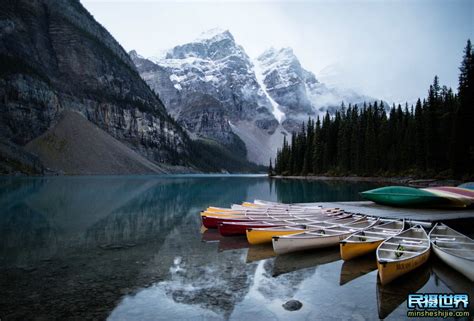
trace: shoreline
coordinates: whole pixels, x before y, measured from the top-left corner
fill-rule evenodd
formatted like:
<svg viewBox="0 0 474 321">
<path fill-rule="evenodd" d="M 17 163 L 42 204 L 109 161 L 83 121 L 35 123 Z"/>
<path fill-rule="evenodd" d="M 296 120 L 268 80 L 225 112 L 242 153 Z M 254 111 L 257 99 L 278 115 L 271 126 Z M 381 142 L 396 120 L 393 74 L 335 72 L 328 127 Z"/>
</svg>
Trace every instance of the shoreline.
<svg viewBox="0 0 474 321">
<path fill-rule="evenodd" d="M 388 183 L 400 185 L 406 185 L 414 187 L 443 186 L 456 186 L 464 182 L 460 180 L 450 179 L 418 179 L 410 177 L 374 177 L 352 176 L 286 176 L 276 175 L 274 176 L 269 176 L 269 178 L 274 179 L 304 180 L 317 181 L 335 181 L 358 182 Z"/>
</svg>

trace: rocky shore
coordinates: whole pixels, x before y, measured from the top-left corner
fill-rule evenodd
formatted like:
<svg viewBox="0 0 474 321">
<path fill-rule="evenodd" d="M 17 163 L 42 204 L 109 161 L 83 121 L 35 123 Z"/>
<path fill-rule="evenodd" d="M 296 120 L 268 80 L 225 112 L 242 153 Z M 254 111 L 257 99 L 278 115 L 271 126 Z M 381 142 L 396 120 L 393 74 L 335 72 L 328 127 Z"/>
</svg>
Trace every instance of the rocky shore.
<svg viewBox="0 0 474 321">
<path fill-rule="evenodd" d="M 351 176 L 270 176 L 270 178 L 275 179 L 290 179 L 303 180 L 326 181 L 341 181 L 364 182 L 371 182 L 384 184 L 405 185 L 415 187 L 442 186 L 456 186 L 464 182 L 463 181 L 451 179 L 417 179 L 410 177 L 373 177 Z"/>
</svg>

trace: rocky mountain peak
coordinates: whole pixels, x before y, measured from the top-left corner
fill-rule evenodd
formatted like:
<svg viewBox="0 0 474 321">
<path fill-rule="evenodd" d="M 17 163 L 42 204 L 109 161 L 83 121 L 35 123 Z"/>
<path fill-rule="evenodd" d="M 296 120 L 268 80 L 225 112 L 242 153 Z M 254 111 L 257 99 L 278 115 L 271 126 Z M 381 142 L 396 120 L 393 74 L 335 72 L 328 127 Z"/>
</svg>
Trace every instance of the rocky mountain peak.
<svg viewBox="0 0 474 321">
<path fill-rule="evenodd" d="M 216 28 L 212 28 L 212 29 L 202 32 L 198 38 L 196 38 L 195 42 L 216 42 L 225 40 L 229 40 L 233 42 L 235 42 L 235 40 L 233 36 L 230 32 L 230 31 L 226 29 Z"/>
<path fill-rule="evenodd" d="M 215 61 L 219 61 L 225 59 L 235 59 L 247 62 L 249 58 L 241 46 L 237 45 L 232 34 L 228 30 L 212 29 L 203 33 L 195 40 L 189 43 L 177 46 L 168 51 L 163 59 L 202 59 Z"/>
</svg>

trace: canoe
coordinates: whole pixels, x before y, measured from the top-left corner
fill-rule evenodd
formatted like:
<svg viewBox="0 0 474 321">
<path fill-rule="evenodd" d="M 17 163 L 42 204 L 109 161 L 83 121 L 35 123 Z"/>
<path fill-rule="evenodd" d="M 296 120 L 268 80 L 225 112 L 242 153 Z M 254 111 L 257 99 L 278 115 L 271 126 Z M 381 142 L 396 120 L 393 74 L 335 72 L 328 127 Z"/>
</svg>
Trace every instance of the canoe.
<svg viewBox="0 0 474 321">
<path fill-rule="evenodd" d="M 474 190 L 474 182 L 468 182 L 458 185 L 458 187 L 471 190 Z"/>
<path fill-rule="evenodd" d="M 321 207 L 321 205 L 317 205 L 320 203 L 290 203 L 290 204 L 274 202 L 261 200 L 256 199 L 255 201 L 254 199 L 254 204 L 260 205 L 275 206 L 279 206 L 298 207 Z"/>
<path fill-rule="evenodd" d="M 353 216 L 348 218 L 328 220 L 320 223 L 308 224 L 297 226 L 285 226 L 269 228 L 251 228 L 246 230 L 247 239 L 249 243 L 253 245 L 260 244 L 271 243 L 274 236 L 281 236 L 294 234 L 304 232 L 308 230 L 338 225 L 347 224 L 362 220 L 367 218 L 361 216 Z"/>
<path fill-rule="evenodd" d="M 453 293 L 463 293 L 468 294 L 470 299 L 474 298 L 474 282 L 471 281 L 466 277 L 446 264 L 436 256 L 435 257 L 436 259 L 430 261 L 429 265 L 433 273 L 434 281 L 438 288 L 445 286 Z M 474 306 L 470 303 L 469 309 L 471 316 L 474 315 Z"/>
<path fill-rule="evenodd" d="M 329 208 L 327 209 L 293 209 L 289 210 L 281 209 L 269 209 L 262 211 L 255 210 L 241 211 L 233 210 L 235 211 L 215 211 L 217 210 L 210 211 L 206 210 L 201 212 L 201 215 L 225 216 L 230 216 L 255 215 L 284 214 L 311 214 L 325 212 L 333 213 L 334 212 L 341 212 L 341 209 L 333 209 Z"/>
<path fill-rule="evenodd" d="M 450 202 L 446 204 L 446 206 L 459 208 L 463 208 L 469 206 L 474 200 L 473 198 L 467 197 L 461 194 L 450 191 L 445 190 L 438 188 L 424 188 L 420 190 L 426 191 L 443 198 L 449 201 Z"/>
<path fill-rule="evenodd" d="M 322 215 L 303 217 L 292 216 L 272 218 L 267 220 L 265 219 L 242 221 L 230 221 L 217 218 L 219 231 L 223 236 L 246 235 L 246 230 L 252 228 L 267 228 L 284 226 L 288 225 L 315 224 L 323 222 L 343 222 L 339 220 L 352 217 L 352 214 L 342 214 L 335 217 L 331 216 Z"/>
<path fill-rule="evenodd" d="M 397 186 L 391 186 L 387 187 L 384 187 L 371 190 L 360 193 L 362 197 L 376 203 L 384 205 L 401 207 L 416 206 L 437 206 L 449 203 L 449 201 L 444 198 L 427 191 L 411 187 Z"/>
<path fill-rule="evenodd" d="M 366 219 L 357 222 L 307 231 L 295 234 L 282 236 L 275 236 L 272 238 L 273 250 L 279 255 L 294 252 L 324 248 L 339 245 L 339 242 L 355 232 L 372 226 L 379 223 L 379 220 L 370 219 Z"/>
<path fill-rule="evenodd" d="M 443 261 L 448 265 L 462 274 L 472 281 L 474 281 L 474 240 L 443 224 L 436 224 L 431 231 L 429 235 L 431 243 L 433 248 L 433 252 Z"/>
<path fill-rule="evenodd" d="M 462 195 L 471 199 L 474 199 L 474 190 L 472 189 L 458 187 L 448 186 L 440 186 L 438 187 L 433 187 L 429 188 L 432 189 L 446 191 L 457 194 Z"/>
<path fill-rule="evenodd" d="M 307 219 L 290 219 L 286 220 L 273 220 L 253 222 L 223 222 L 219 224 L 218 229 L 219 233 L 224 236 L 246 235 L 246 230 L 252 228 L 265 228 L 285 226 L 292 225 L 296 225 L 316 223 L 318 221 Z"/>
<path fill-rule="evenodd" d="M 223 214 L 219 212 L 202 212 L 201 215 L 202 223 L 208 228 L 217 228 L 219 223 L 227 220 L 232 221 L 243 221 L 250 220 L 248 221 L 257 220 L 279 218 L 281 219 L 294 217 L 301 218 L 306 218 L 324 216 L 337 216 L 341 215 L 342 211 L 324 210 L 319 210 L 312 212 L 280 212 L 258 213 L 251 213 L 237 214 L 233 215 Z"/>
<path fill-rule="evenodd" d="M 437 191 L 448 192 L 452 194 L 454 194 L 453 197 L 457 197 L 468 205 L 468 206 L 474 204 L 474 190 L 464 188 L 449 186 L 440 186 L 438 187 L 433 187 L 429 188 L 430 191 L 434 190 Z"/>
<path fill-rule="evenodd" d="M 209 214 L 201 215 L 202 224 L 207 228 L 218 228 L 220 223 L 229 222 L 253 222 L 265 220 L 271 220 L 294 219 L 306 219 L 326 217 L 329 218 L 334 217 L 341 218 L 350 216 L 350 214 L 330 213 L 326 213 L 315 213 L 293 214 L 283 214 L 277 213 L 273 214 L 259 215 L 250 214 L 246 215 L 235 215 L 229 216 L 223 215 Z"/>
<path fill-rule="evenodd" d="M 430 252 L 430 243 L 429 238 L 424 229 L 420 226 L 415 226 L 387 239 L 380 244 L 376 251 L 378 272 L 381 284 L 384 285 L 409 272 L 424 264 L 428 260 Z"/>
<path fill-rule="evenodd" d="M 407 298 L 409 294 L 416 293 L 430 280 L 431 270 L 430 264 L 425 264 L 416 269 L 416 273 L 409 273 L 402 276 L 395 282 L 383 285 L 379 282 L 376 283 L 377 305 L 379 319 L 386 319 L 390 314 L 404 303 L 406 308 Z M 438 291 L 434 291 L 430 289 L 431 291 L 436 292 Z M 427 317 L 426 320 L 430 320 Z"/>
<path fill-rule="evenodd" d="M 311 203 L 303 204 L 305 203 L 295 204 L 272 203 L 270 204 L 260 204 L 245 202 L 241 204 L 232 204 L 231 207 L 232 210 L 254 210 L 277 209 L 285 209 L 289 210 L 300 209 L 320 209 L 322 208 L 319 204 Z"/>
<path fill-rule="evenodd" d="M 362 231 L 356 232 L 340 242 L 340 246 L 341 258 L 344 260 L 350 260 L 356 257 L 368 254 L 368 253 L 376 251 L 377 247 L 386 239 L 391 236 L 398 234 L 404 230 L 404 220 L 398 220 L 385 223 L 371 227 Z"/>
</svg>

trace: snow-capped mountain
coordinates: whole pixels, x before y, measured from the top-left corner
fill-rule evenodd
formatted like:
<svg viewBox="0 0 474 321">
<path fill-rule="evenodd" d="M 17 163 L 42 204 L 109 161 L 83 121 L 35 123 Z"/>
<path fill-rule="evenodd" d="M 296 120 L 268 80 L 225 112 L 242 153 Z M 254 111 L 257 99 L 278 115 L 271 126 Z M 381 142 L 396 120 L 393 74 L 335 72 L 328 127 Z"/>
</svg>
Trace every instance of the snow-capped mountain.
<svg viewBox="0 0 474 321">
<path fill-rule="evenodd" d="M 187 44 L 179 45 L 147 60 L 132 50 L 130 55 L 142 77 L 159 96 L 172 116 L 190 132 L 193 137 L 212 139 L 231 148 L 244 141 L 247 151 L 247 159 L 260 164 L 268 164 L 268 160 L 276 155 L 276 149 L 280 147 L 284 136 L 300 128 L 302 122 L 339 106 L 343 100 L 346 104 L 372 100 L 367 97 L 328 87 L 318 81 L 313 73 L 304 69 L 291 48 L 269 49 L 252 62 L 242 46 L 237 44 L 232 34 L 227 30 L 213 29 L 203 34 L 197 39 Z"/>
<path fill-rule="evenodd" d="M 310 117 L 315 117 L 324 115 L 328 110 L 332 113 L 344 103 L 361 104 L 365 101 L 373 101 L 374 99 L 357 93 L 350 90 L 344 90 L 336 88 L 332 88 L 318 81 L 313 73 L 303 68 L 291 48 L 276 49 L 272 48 L 267 50 L 258 57 L 255 62 L 257 72 L 261 75 L 257 77 L 262 78 L 263 86 L 269 95 L 276 103 L 278 108 L 284 115 L 282 124 L 290 132 L 297 130 L 301 127 L 301 122 L 305 121 Z"/>
<path fill-rule="evenodd" d="M 272 103 L 257 81 L 251 60 L 242 47 L 237 44 L 229 31 L 212 30 L 191 43 L 174 47 L 153 62 L 140 56 L 134 51 L 130 54 L 141 76 L 160 97 L 172 116 L 192 134 L 196 137 L 213 139 L 231 148 L 242 140 L 245 144 L 248 159 L 261 164 L 267 164 L 270 157 L 273 157 L 283 138 L 282 129 L 274 115 Z"/>
</svg>

